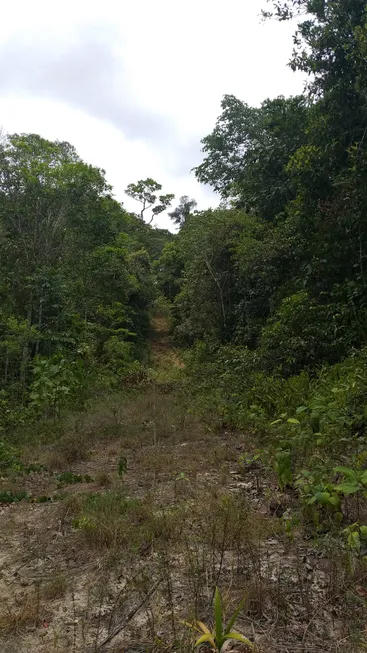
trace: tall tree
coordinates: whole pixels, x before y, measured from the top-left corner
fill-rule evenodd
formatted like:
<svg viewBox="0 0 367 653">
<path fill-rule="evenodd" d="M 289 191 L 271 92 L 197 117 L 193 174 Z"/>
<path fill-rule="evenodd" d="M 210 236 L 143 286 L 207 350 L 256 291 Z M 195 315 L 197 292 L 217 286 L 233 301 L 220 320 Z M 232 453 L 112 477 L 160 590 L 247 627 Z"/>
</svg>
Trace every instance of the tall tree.
<svg viewBox="0 0 367 653">
<path fill-rule="evenodd" d="M 185 195 L 180 198 L 178 206 L 174 210 L 168 214 L 175 224 L 181 227 L 183 226 L 189 217 L 196 208 L 197 203 L 194 199 L 190 199 L 189 197 Z"/>
<path fill-rule="evenodd" d="M 139 182 L 129 184 L 125 191 L 128 196 L 142 204 L 142 208 L 140 214 L 141 219 L 144 220 L 144 212 L 152 207 L 152 215 L 148 225 L 153 221 L 154 217 L 167 209 L 174 198 L 174 194 L 158 195 L 156 194 L 162 189 L 162 185 L 151 178 L 146 178 L 148 179 L 137 181 Z"/>
<path fill-rule="evenodd" d="M 205 157 L 203 163 L 194 169 L 196 176 L 200 182 L 211 185 L 224 199 L 229 198 L 235 206 L 257 214 L 267 220 L 272 220 L 283 211 L 287 202 L 296 195 L 292 180 L 286 170 L 286 166 L 293 153 L 305 142 L 307 121 L 307 103 L 304 97 L 299 96 L 287 99 L 281 97 L 263 102 L 260 108 L 254 108 L 230 95 L 225 95 L 222 101 L 222 112 L 212 133 L 202 140 Z"/>
</svg>

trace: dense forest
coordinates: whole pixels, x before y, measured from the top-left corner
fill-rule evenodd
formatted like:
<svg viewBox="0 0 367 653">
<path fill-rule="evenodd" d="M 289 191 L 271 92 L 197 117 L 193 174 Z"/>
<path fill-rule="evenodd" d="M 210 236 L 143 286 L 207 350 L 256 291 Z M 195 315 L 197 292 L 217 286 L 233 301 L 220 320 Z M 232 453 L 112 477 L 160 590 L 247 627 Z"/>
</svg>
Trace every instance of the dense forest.
<svg viewBox="0 0 367 653">
<path fill-rule="evenodd" d="M 221 113 L 212 132 L 202 140 L 204 160 L 194 171 L 198 180 L 213 187 L 221 196 L 220 208 L 203 212 L 191 211 L 183 217 L 178 237 L 165 245 L 157 269 L 163 293 L 172 303 L 174 335 L 180 346 L 192 348 L 187 364 L 217 404 L 226 424 L 251 425 L 261 430 L 272 420 L 288 459 L 312 456 L 310 463 L 317 470 L 315 488 L 325 483 L 326 466 L 332 477 L 335 462 L 331 444 L 351 449 L 348 465 L 362 465 L 367 411 L 365 402 L 367 303 L 366 271 L 367 257 L 367 101 L 366 94 L 367 48 L 365 3 L 361 1 L 337 2 L 296 0 L 273 4 L 272 11 L 264 12 L 265 18 L 284 20 L 299 16 L 291 67 L 307 75 L 307 85 L 303 96 L 267 99 L 258 107 L 252 107 L 231 95 L 223 97 Z"/>
<path fill-rule="evenodd" d="M 82 161 L 72 145 L 31 134 L 3 135 L 0 144 L 0 482 L 0 504 L 34 496 L 23 479 L 20 494 L 8 480 L 29 475 L 29 470 L 47 475 L 50 491 L 41 501 L 56 501 L 52 485 L 92 481 L 73 464 L 94 455 L 86 449 L 118 440 L 117 480 L 110 481 L 110 468 L 99 475 L 95 494 L 71 501 L 62 518 L 70 537 L 105 561 L 108 574 L 122 551 L 139 579 L 138 594 L 150 598 L 163 581 L 164 625 L 159 627 L 152 616 L 160 601 L 151 606 L 147 619 L 151 651 L 192 651 L 177 635 L 177 613 L 186 629 L 203 630 L 203 639 L 218 653 L 227 635 L 211 634 L 201 622 L 215 596 L 217 624 L 222 619 L 218 586 L 239 598 L 242 580 L 248 594 L 235 613 L 253 633 L 242 650 L 359 652 L 366 649 L 367 449 L 367 14 L 365 0 L 269 0 L 262 19 L 298 22 L 290 66 L 306 78 L 303 95 L 268 98 L 255 108 L 232 95 L 225 95 L 213 131 L 202 139 L 202 163 L 192 170 L 198 181 L 211 187 L 221 200 L 216 208 L 200 211 L 194 198 L 161 194 L 162 186 L 151 177 L 128 185 L 125 193 L 139 203 L 136 215 L 115 199 L 103 171 Z M 301 574 L 312 556 L 325 562 L 322 588 L 314 584 Z M 176 233 L 152 226 L 153 219 L 167 209 Z M 268 549 L 281 544 L 277 570 L 269 563 Z M 94 634 L 96 653 L 109 642 L 114 606 L 103 645 Z M 286 558 L 294 576 L 285 580 L 279 569 Z M 244 476 L 233 493 L 230 474 Z M 214 489 L 199 477 L 207 467 Z M 73 652 L 91 650 L 78 645 L 74 631 Z M 130 463 L 136 476 L 129 481 Z"/>
<path fill-rule="evenodd" d="M 137 372 L 146 357 L 146 341 L 149 330 L 149 311 L 156 295 L 153 263 L 159 256 L 164 245 L 174 237 L 169 232 L 149 227 L 139 218 L 129 213 L 114 199 L 102 171 L 84 163 L 70 144 L 61 142 L 50 142 L 36 135 L 15 135 L 4 137 L 1 147 L 1 234 L 0 238 L 1 294 L 1 339 L 0 343 L 1 389 L 1 423 L 5 429 L 45 411 L 56 413 L 70 400 L 82 397 L 98 376 L 110 385 L 130 373 Z"/>
</svg>

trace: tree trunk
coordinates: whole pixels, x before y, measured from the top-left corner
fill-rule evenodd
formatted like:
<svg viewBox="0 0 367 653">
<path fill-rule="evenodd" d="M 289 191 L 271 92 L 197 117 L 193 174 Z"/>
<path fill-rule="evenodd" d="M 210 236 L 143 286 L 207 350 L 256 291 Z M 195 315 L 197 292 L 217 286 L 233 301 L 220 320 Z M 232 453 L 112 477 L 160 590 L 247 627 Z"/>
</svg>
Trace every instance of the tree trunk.
<svg viewBox="0 0 367 653">
<path fill-rule="evenodd" d="M 205 258 L 204 257 L 205 263 L 210 274 L 218 289 L 219 293 L 220 302 L 221 306 L 221 310 L 223 319 L 223 327 L 225 330 L 226 326 L 226 319 L 225 308 L 224 304 L 223 291 L 221 286 L 219 282 L 216 278 L 214 274 L 210 264 L 207 258 Z"/>
</svg>

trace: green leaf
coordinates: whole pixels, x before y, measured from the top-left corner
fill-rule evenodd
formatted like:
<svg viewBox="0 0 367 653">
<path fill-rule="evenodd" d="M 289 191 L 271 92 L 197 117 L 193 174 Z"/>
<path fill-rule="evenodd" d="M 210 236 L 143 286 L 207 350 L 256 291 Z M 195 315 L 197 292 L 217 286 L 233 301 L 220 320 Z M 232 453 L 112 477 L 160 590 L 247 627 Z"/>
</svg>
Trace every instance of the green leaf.
<svg viewBox="0 0 367 653">
<path fill-rule="evenodd" d="M 201 644 L 205 642 L 209 642 L 215 650 L 215 642 L 212 635 L 213 634 L 207 633 L 203 635 L 195 642 L 194 646 L 197 647 L 201 645 Z"/>
<path fill-rule="evenodd" d="M 196 621 L 195 624 L 195 626 L 197 630 L 201 629 L 201 631 L 205 634 L 212 634 L 208 627 L 202 622 L 200 621 Z"/>
<path fill-rule="evenodd" d="M 331 496 L 329 492 L 326 491 L 322 492 L 323 491 L 315 493 L 315 499 L 320 505 L 325 506 L 329 504 L 330 496 Z"/>
<path fill-rule="evenodd" d="M 287 423 L 293 424 L 300 425 L 299 419 L 298 421 L 296 418 L 288 418 L 287 421 Z"/>
<path fill-rule="evenodd" d="M 296 414 L 299 414 L 304 412 L 308 410 L 308 407 L 306 406 L 298 406 L 296 410 Z"/>
<path fill-rule="evenodd" d="M 358 531 L 354 531 L 349 534 L 348 539 L 348 545 L 352 548 L 353 548 L 357 551 L 361 550 L 360 549 L 360 539 Z"/>
<path fill-rule="evenodd" d="M 344 466 L 338 466 L 334 468 L 334 472 L 343 474 L 349 479 L 352 481 L 357 481 L 357 476 L 356 471 L 352 469 Z"/>
<path fill-rule="evenodd" d="M 342 493 L 347 496 L 353 494 L 357 493 L 360 489 L 360 486 L 356 483 L 349 483 L 345 482 L 347 483 L 343 483 L 336 485 L 335 486 L 335 490 Z"/>
<path fill-rule="evenodd" d="M 226 634 L 225 639 L 229 640 L 230 639 L 239 641 L 247 645 L 249 648 L 253 649 L 253 644 L 248 638 L 243 635 L 239 633 L 233 632 L 228 632 L 230 633 Z"/>
</svg>

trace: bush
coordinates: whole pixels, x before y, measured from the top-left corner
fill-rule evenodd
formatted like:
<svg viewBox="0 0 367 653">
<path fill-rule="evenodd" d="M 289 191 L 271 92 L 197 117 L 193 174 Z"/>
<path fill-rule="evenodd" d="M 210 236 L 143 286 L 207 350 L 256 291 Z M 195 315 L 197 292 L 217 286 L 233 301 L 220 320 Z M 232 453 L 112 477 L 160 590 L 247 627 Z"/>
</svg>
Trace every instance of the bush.
<svg viewBox="0 0 367 653">
<path fill-rule="evenodd" d="M 278 369 L 284 374 L 289 376 L 298 372 L 303 368 L 313 368 L 322 361 L 337 362 L 345 351 L 344 347 L 338 340 L 336 336 L 335 318 L 332 304 L 324 305 L 317 303 L 311 299 L 306 291 L 302 291 L 285 298 L 273 317 L 269 319 L 262 332 L 259 355 L 262 368 L 268 371 Z"/>
</svg>

